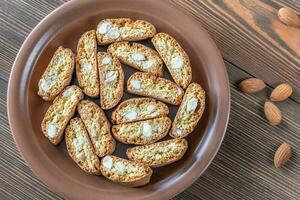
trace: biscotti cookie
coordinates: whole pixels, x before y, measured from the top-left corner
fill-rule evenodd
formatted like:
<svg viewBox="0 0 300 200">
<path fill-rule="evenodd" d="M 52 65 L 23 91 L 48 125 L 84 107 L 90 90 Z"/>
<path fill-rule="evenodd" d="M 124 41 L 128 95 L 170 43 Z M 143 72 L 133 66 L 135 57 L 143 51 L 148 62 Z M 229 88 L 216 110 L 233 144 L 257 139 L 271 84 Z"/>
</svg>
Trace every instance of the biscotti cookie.
<svg viewBox="0 0 300 200">
<path fill-rule="evenodd" d="M 160 55 L 167 67 L 172 77 L 176 83 L 180 86 L 185 89 L 189 84 L 191 82 L 192 76 L 192 72 L 189 58 L 185 51 L 183 49 L 175 39 L 169 35 L 165 33 L 158 33 L 151 40 L 154 46 Z"/>
<path fill-rule="evenodd" d="M 172 129 L 171 130 L 170 135 L 175 138 L 181 138 L 186 136 L 193 131 L 195 127 L 200 119 L 204 111 L 205 107 L 205 92 L 199 84 L 195 83 L 191 83 L 186 90 L 183 100 L 178 110 L 172 125 Z"/>
<path fill-rule="evenodd" d="M 97 56 L 100 81 L 100 104 L 102 109 L 110 109 L 114 107 L 121 99 L 123 95 L 124 85 L 124 73 L 120 63 L 118 59 L 110 54 L 105 52 L 98 52 Z"/>
<path fill-rule="evenodd" d="M 96 30 L 98 43 L 100 45 L 104 45 L 120 41 L 137 41 L 146 39 L 152 37 L 156 34 L 156 30 L 154 26 L 150 23 L 146 21 L 142 20 L 137 20 L 135 21 L 129 18 L 117 18 L 113 19 L 105 19 L 101 21 L 100 22 L 97 27 L 97 32 Z"/>
<path fill-rule="evenodd" d="M 122 102 L 113 112 L 112 115 L 112 119 L 113 123 L 117 124 L 144 120 L 165 116 L 167 116 L 169 112 L 169 108 L 163 103 L 154 99 L 150 98 L 133 98 Z"/>
<path fill-rule="evenodd" d="M 174 83 L 172 81 L 162 78 L 160 78 L 145 72 L 136 72 L 128 79 L 127 86 L 127 90 L 131 93 L 144 96 L 152 97 L 171 104 L 175 105 L 179 105 L 181 102 L 184 93 L 182 89 Z"/>
<path fill-rule="evenodd" d="M 72 86 L 66 87 L 60 95 L 55 98 L 52 105 L 48 108 L 47 112 L 46 112 L 42 122 L 41 127 L 43 133 L 50 141 L 52 143 L 56 145 L 57 144 L 62 140 L 64 130 L 69 121 L 74 114 L 76 110 L 76 107 L 78 103 L 82 98 L 83 100 L 83 94 L 80 88 L 74 85 Z"/>
<path fill-rule="evenodd" d="M 128 123 L 116 125 L 112 126 L 112 132 L 115 138 L 119 141 L 126 144 L 130 144 L 141 145 L 150 144 L 155 142 L 166 136 L 171 126 L 171 120 L 167 117 L 163 117 L 159 118 L 151 119 L 148 120 Z"/>
<path fill-rule="evenodd" d="M 83 100 L 78 104 L 77 109 L 79 114 L 84 123 L 89 135 L 94 148 L 96 154 L 100 157 L 113 153 L 115 149 L 115 141 L 112 136 L 110 132 L 110 124 L 101 108 L 94 103 L 88 100 Z"/>
<path fill-rule="evenodd" d="M 66 129 L 65 133 L 65 137 L 67 149 L 69 154 L 71 157 L 81 169 L 88 173 L 97 175 L 101 173 L 100 170 L 100 162 L 97 156 L 94 152 L 93 147 L 89 138 L 88 134 L 84 125 L 81 119 L 77 117 L 72 119 L 71 119 L 69 124 Z"/>
<path fill-rule="evenodd" d="M 104 157 L 101 161 L 100 170 L 101 168 L 101 173 L 108 179 L 112 181 L 123 185 L 129 187 L 136 187 L 144 185 L 148 183 L 149 183 L 151 176 L 153 172 L 152 172 L 151 168 L 143 164 L 117 157 L 115 156 L 109 155 Z"/>
<path fill-rule="evenodd" d="M 94 30 L 92 30 L 83 34 L 79 40 L 77 47 L 76 66 L 76 73 L 79 84 L 85 94 L 91 97 L 98 97 L 99 95 L 99 81 L 97 65 L 97 47 L 96 34 Z"/>
<path fill-rule="evenodd" d="M 143 146 L 137 146 L 132 148 L 128 148 L 126 153 L 129 159 L 138 162 L 143 163 L 152 167 L 160 167 L 174 162 L 182 158 L 182 157 L 185 153 L 188 147 L 188 142 L 184 139 L 170 139 L 172 140 L 168 140 L 147 145 Z"/>
<path fill-rule="evenodd" d="M 38 83 L 38 95 L 44 99 L 44 100 L 49 101 L 53 100 L 67 85 L 69 85 L 71 80 L 74 68 L 74 55 L 71 49 L 61 47 L 60 46 L 55 52 L 50 62 Z"/>
<path fill-rule="evenodd" d="M 115 43 L 114 43 L 109 46 L 107 51 L 118 58 L 121 62 L 130 66 L 138 70 L 150 73 L 154 75 L 161 76 L 163 75 L 163 62 L 156 51 L 143 45 L 138 43 L 121 42 L 117 42 Z"/>
</svg>

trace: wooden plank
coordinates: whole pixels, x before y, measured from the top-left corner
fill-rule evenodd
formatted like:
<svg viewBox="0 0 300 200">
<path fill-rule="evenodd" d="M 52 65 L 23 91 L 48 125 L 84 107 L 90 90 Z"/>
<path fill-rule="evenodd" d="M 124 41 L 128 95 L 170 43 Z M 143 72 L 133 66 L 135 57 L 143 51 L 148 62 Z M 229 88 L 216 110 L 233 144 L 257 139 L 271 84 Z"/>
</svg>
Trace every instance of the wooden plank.
<svg viewBox="0 0 300 200">
<path fill-rule="evenodd" d="M 300 168 L 299 149 L 300 133 L 300 109 L 299 104 L 290 99 L 277 104 L 284 114 L 284 122 L 277 127 L 270 126 L 264 118 L 263 109 L 263 103 L 270 93 L 271 87 L 256 95 L 245 95 L 238 91 L 236 85 L 240 80 L 255 74 L 248 67 L 235 62 L 239 66 L 234 66 L 227 62 L 226 64 L 230 77 L 232 97 L 232 110 L 228 130 L 220 151 L 206 172 L 190 188 L 173 199 L 298 199 L 300 195 L 300 176 L 299 172 Z M 9 71 L 15 56 L 23 41 L 33 27 L 47 14 L 64 1 L 42 1 L 32 0 L 28 1 L 6 0 L 0 2 L 0 22 L 3 27 L 0 31 L 0 147 L 0 163 L 0 199 L 62 199 L 54 193 L 34 175 L 18 153 L 9 130 L 6 111 L 6 90 Z M 219 39 L 218 45 L 230 46 L 237 45 L 234 37 L 230 43 L 222 44 L 222 37 L 226 37 L 220 31 L 227 32 L 226 27 L 234 26 L 236 31 L 240 31 L 239 36 L 247 37 L 246 22 L 237 22 L 227 16 L 223 19 L 211 12 L 209 8 L 213 5 L 214 11 L 221 8 L 215 8 L 215 4 L 222 5 L 222 1 L 202 1 L 206 4 L 200 9 L 195 5 L 190 10 L 193 15 L 199 10 L 200 16 L 211 16 L 216 23 L 215 31 L 210 24 L 206 25 L 215 39 Z M 294 152 L 292 158 L 283 169 L 278 170 L 273 167 L 272 158 L 276 148 L 282 141 L 287 141 L 293 146 Z M 299 3 L 292 1 L 285 1 L 281 0 L 271 1 L 265 0 L 257 3 L 276 8 L 282 4 L 289 4 L 299 10 Z M 264 44 L 269 42 L 264 38 L 256 36 L 257 48 L 262 48 Z M 181 1 L 179 6 L 188 5 L 186 1 Z M 272 49 L 277 51 L 277 46 L 270 43 Z M 271 57 L 264 57 L 267 64 Z M 239 67 L 250 72 L 250 74 L 242 71 Z M 253 1 L 239 1 L 246 4 Z M 251 29 L 251 36 L 256 32 Z M 236 51 L 240 51 L 241 47 L 237 47 Z M 249 62 L 243 57 L 245 64 Z M 197 4 L 202 2 L 190 1 Z M 218 29 L 223 25 L 225 29 Z M 232 57 L 238 53 L 234 52 Z M 286 54 L 293 54 L 292 51 Z"/>
<path fill-rule="evenodd" d="M 277 11 L 282 5 L 293 6 L 300 14 L 300 1 L 278 1 L 236 0 L 206 0 L 202 1 L 196 0 L 172 0 L 174 4 L 184 9 L 192 15 L 210 34 L 217 44 L 222 53 L 223 57 L 230 62 L 240 67 L 253 75 L 264 79 L 269 85 L 274 86 L 282 82 L 288 82 L 292 84 L 294 88 L 293 98 L 300 103 L 300 29 L 286 26 L 278 20 Z"/>
</svg>

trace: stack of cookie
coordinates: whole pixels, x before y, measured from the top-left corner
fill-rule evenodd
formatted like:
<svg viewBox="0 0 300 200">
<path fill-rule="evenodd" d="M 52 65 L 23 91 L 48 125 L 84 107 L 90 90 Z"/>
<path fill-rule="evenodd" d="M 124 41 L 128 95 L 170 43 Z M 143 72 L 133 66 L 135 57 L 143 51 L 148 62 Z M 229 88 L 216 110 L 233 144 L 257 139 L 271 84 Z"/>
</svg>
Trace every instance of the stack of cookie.
<svg viewBox="0 0 300 200">
<path fill-rule="evenodd" d="M 41 125 L 42 132 L 48 138 L 50 142 L 56 145 L 60 143 L 64 136 L 69 154 L 79 167 L 88 173 L 97 175 L 101 174 L 112 181 L 131 187 L 140 186 L 149 183 L 152 173 L 151 167 L 160 167 L 174 162 L 182 158 L 188 147 L 188 142 L 184 138 L 193 131 L 202 115 L 205 107 L 205 92 L 199 84 L 191 83 L 192 77 L 192 71 L 188 55 L 173 37 L 165 33 L 157 33 L 155 27 L 148 21 L 123 18 L 101 20 L 96 29 L 84 33 L 78 41 L 76 57 L 70 49 L 59 47 L 53 56 L 38 84 L 38 95 L 46 101 L 53 101 L 46 113 Z M 139 71 L 131 75 L 127 81 L 127 92 L 144 97 L 130 99 L 120 102 L 123 96 L 125 79 L 122 64 L 129 66 Z M 116 146 L 116 140 L 125 144 L 137 145 L 126 150 L 128 159 L 113 156 Z M 169 109 L 165 103 L 179 106 L 177 113 L 173 121 L 168 117 Z M 155 50 L 135 42 L 151 38 Z M 74 70 L 75 65 L 78 85 L 69 86 Z M 163 78 L 165 64 L 174 81 Z M 97 52 L 97 45 L 109 45 L 106 52 Z M 103 111 L 115 108 L 109 121 Z M 99 105 L 90 100 L 84 99 L 85 95 L 91 98 L 100 98 Z M 162 141 L 168 134 L 173 138 Z M 74 117 L 76 110 L 79 115 Z"/>
</svg>

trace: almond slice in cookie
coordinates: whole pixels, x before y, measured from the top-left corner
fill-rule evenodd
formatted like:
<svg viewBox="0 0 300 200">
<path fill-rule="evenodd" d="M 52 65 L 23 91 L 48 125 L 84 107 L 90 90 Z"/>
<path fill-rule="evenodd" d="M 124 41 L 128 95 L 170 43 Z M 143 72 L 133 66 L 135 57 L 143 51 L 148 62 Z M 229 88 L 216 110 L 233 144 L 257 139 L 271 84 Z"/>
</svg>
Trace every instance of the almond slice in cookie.
<svg viewBox="0 0 300 200">
<path fill-rule="evenodd" d="M 128 148 L 126 153 L 129 159 L 138 162 L 143 163 L 152 167 L 160 167 L 174 162 L 182 158 L 182 157 L 185 153 L 188 147 L 188 142 L 184 139 L 170 139 L 172 140 L 168 140 L 147 145 L 141 146 L 137 146 L 132 148 Z"/>
<path fill-rule="evenodd" d="M 102 158 L 100 168 L 103 175 L 104 176 L 108 179 L 112 181 L 123 185 L 129 187 L 136 187 L 144 185 L 148 183 L 149 183 L 151 177 L 153 172 L 152 172 L 151 168 L 143 164 L 117 157 L 115 156 L 109 155 Z"/>
<path fill-rule="evenodd" d="M 159 118 L 151 119 L 148 120 L 136 122 L 127 123 L 123 124 L 115 125 L 112 128 L 112 132 L 115 138 L 119 141 L 126 144 L 132 144 L 141 145 L 150 144 L 155 142 L 166 136 L 171 126 L 171 120 L 167 117 L 163 117 Z"/>
<path fill-rule="evenodd" d="M 189 58 L 187 54 L 184 50 L 175 39 L 171 36 L 165 33 L 158 33 L 151 40 L 155 48 L 156 49 L 166 65 L 172 77 L 176 83 L 180 86 L 185 89 L 188 86 L 192 79 L 192 72 Z"/>
<path fill-rule="evenodd" d="M 176 105 L 180 104 L 184 93 L 182 89 L 177 85 L 171 81 L 166 79 L 157 77 L 151 74 L 144 72 L 136 72 L 128 79 L 127 86 L 127 90 L 131 93 L 144 96 L 152 97 L 170 104 Z"/>
<path fill-rule="evenodd" d="M 49 64 L 38 83 L 38 95 L 42 97 L 44 100 L 48 101 L 52 101 L 66 86 L 70 84 L 74 68 L 74 55 L 71 49 L 65 48 L 64 49 L 61 45 L 55 52 Z"/>
<path fill-rule="evenodd" d="M 122 102 L 113 112 L 112 115 L 112 121 L 116 124 L 145 120 L 164 116 L 168 115 L 169 111 L 169 109 L 166 104 L 151 98 L 133 98 Z"/>
<path fill-rule="evenodd" d="M 69 121 L 75 113 L 78 102 L 82 99 L 83 99 L 83 94 L 80 88 L 74 85 L 72 86 L 66 87 L 60 95 L 56 97 L 52 104 L 48 109 L 46 113 L 42 122 L 41 127 L 43 133 L 50 141 L 52 143 L 56 145 L 57 144 L 62 140 L 64 130 Z"/>
<path fill-rule="evenodd" d="M 108 48 L 108 52 L 117 57 L 119 58 L 122 63 L 126 64 L 138 70 L 150 73 L 154 75 L 161 76 L 163 75 L 163 62 L 159 56 L 157 52 L 150 48 L 141 44 L 137 43 L 121 42 L 111 44 Z"/>
<path fill-rule="evenodd" d="M 100 162 L 97 156 L 94 152 L 93 147 L 89 138 L 88 134 L 82 121 L 80 118 L 76 117 L 76 118 L 72 119 L 67 127 L 65 132 L 65 136 L 66 144 L 68 152 L 71 157 L 81 169 L 88 173 L 98 175 L 101 173 L 100 170 Z"/>
<path fill-rule="evenodd" d="M 99 81 L 97 65 L 97 47 L 96 34 L 94 30 L 92 30 L 83 34 L 79 40 L 77 47 L 76 66 L 76 73 L 79 84 L 85 94 L 91 97 L 98 97 L 99 95 Z"/>
<path fill-rule="evenodd" d="M 186 90 L 183 100 L 178 110 L 172 125 L 172 130 L 171 128 L 170 136 L 174 137 L 175 138 L 180 138 L 185 137 L 193 131 L 201 117 L 204 111 L 205 107 L 205 92 L 199 84 L 195 83 L 191 83 Z"/>
<path fill-rule="evenodd" d="M 117 58 L 108 53 L 104 52 L 98 52 L 97 56 L 98 62 L 99 71 L 100 83 L 100 104 L 102 109 L 110 109 L 117 105 L 118 103 L 121 99 L 123 95 L 124 85 L 124 73 L 121 64 Z"/>
<path fill-rule="evenodd" d="M 84 123 L 89 135 L 94 148 L 96 154 L 100 157 L 113 153 L 115 149 L 115 141 L 112 136 L 110 132 L 110 124 L 101 108 L 94 103 L 88 100 L 83 100 L 78 104 L 77 109 L 79 114 Z"/>
<path fill-rule="evenodd" d="M 114 19 L 105 19 L 99 22 L 96 32 L 97 36 L 98 44 L 100 45 L 104 45 L 120 41 L 137 41 L 146 39 L 152 37 L 156 34 L 156 30 L 154 26 L 150 23 L 146 21 L 142 20 L 137 20 L 135 21 L 129 18 L 116 18 Z"/>
</svg>

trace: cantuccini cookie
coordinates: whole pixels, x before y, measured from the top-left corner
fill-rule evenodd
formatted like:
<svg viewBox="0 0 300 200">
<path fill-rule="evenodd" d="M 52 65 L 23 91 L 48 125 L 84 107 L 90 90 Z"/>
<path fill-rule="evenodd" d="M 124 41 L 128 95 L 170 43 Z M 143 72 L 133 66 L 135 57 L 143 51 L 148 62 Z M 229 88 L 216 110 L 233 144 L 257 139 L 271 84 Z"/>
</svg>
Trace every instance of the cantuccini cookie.
<svg viewBox="0 0 300 200">
<path fill-rule="evenodd" d="M 77 47 L 76 66 L 76 73 L 79 85 L 82 89 L 85 94 L 91 97 L 98 97 L 99 95 L 99 81 L 97 65 L 97 47 L 96 34 L 94 30 L 92 30 L 83 34 L 79 40 Z"/>
<path fill-rule="evenodd" d="M 100 157 L 102 157 L 106 155 L 111 154 L 114 152 L 116 143 L 112 136 L 110 132 L 110 126 L 109 122 L 106 117 L 105 114 L 98 105 L 88 100 L 83 100 L 78 104 L 77 109 L 79 114 L 84 123 L 89 135 L 94 148 L 96 154 Z"/>
<path fill-rule="evenodd" d="M 173 37 L 165 33 L 158 33 L 153 37 L 151 41 L 163 60 L 167 67 L 172 77 L 176 83 L 180 86 L 185 89 L 189 84 L 191 82 L 192 76 L 192 72 L 189 58 L 185 51 Z"/>
<path fill-rule="evenodd" d="M 121 99 L 123 95 L 124 85 L 124 73 L 120 63 L 118 59 L 110 54 L 105 52 L 98 52 L 97 57 L 99 70 L 100 84 L 100 104 L 102 109 L 110 109 L 114 107 Z"/>
<path fill-rule="evenodd" d="M 76 110 L 76 107 L 78 103 L 82 98 L 83 100 L 83 94 L 80 88 L 74 85 L 73 86 L 69 86 L 65 88 L 61 94 L 55 98 L 52 105 L 48 108 L 47 112 L 46 112 L 42 122 L 41 127 L 43 133 L 50 141 L 52 143 L 56 145 L 57 144 L 62 140 L 64 130 L 69 121 L 74 114 Z"/>
<path fill-rule="evenodd" d="M 166 136 L 171 126 L 171 120 L 167 117 L 162 117 L 160 118 L 156 118 L 143 121 L 133 122 L 122 124 L 112 126 L 112 133 L 117 140 L 123 143 L 128 144 L 142 145 L 154 143 L 155 142 Z"/>
<path fill-rule="evenodd" d="M 174 162 L 182 158 L 182 157 L 185 153 L 188 147 L 188 142 L 184 139 L 170 139 L 172 140 L 168 140 L 147 145 L 141 146 L 137 146 L 132 148 L 128 148 L 126 153 L 127 153 L 128 158 L 137 162 L 143 163 L 152 167 L 160 167 Z"/>
<path fill-rule="evenodd" d="M 108 179 L 112 181 L 123 185 L 129 187 L 136 187 L 144 185 L 148 183 L 149 183 L 151 176 L 153 172 L 152 172 L 151 168 L 143 164 L 110 155 L 108 155 L 101 159 L 101 164 L 100 168 L 103 175 L 104 176 Z"/>
<path fill-rule="evenodd" d="M 163 74 L 163 62 L 156 51 L 148 47 L 138 43 L 121 42 L 117 42 L 112 44 L 108 47 L 108 52 L 117 57 L 119 58 L 122 63 L 126 64 L 138 70 L 150 73 L 157 76 L 162 76 Z"/>
<path fill-rule="evenodd" d="M 196 126 L 202 115 L 204 111 L 205 107 L 205 92 L 199 84 L 195 83 L 191 83 L 186 90 L 183 100 L 178 110 L 174 120 L 172 124 L 172 128 L 170 133 L 170 137 L 171 136 L 175 138 L 181 138 L 186 136 L 192 132 Z"/>
<path fill-rule="evenodd" d="M 39 81 L 38 86 L 38 95 L 47 101 L 51 101 L 68 85 L 69 85 L 72 78 L 72 76 L 74 69 L 74 55 L 71 49 L 65 48 L 64 49 L 61 45 L 55 52 L 51 60 L 41 78 Z"/>
<path fill-rule="evenodd" d="M 146 39 L 152 37 L 156 34 L 156 30 L 154 26 L 150 23 L 146 21 L 142 20 L 133 20 L 129 18 L 117 18 L 113 19 L 105 19 L 99 22 L 96 32 L 97 36 L 98 44 L 100 45 L 104 45 L 120 41 L 137 41 Z"/>
<path fill-rule="evenodd" d="M 158 99 L 167 103 L 175 105 L 179 105 L 181 102 L 184 92 L 178 85 L 169 80 L 162 78 L 157 77 L 151 74 L 144 72 L 137 72 L 130 76 L 128 80 L 127 85 L 127 90 L 131 93 L 139 95 L 146 96 Z"/>
<path fill-rule="evenodd" d="M 69 154 L 71 157 L 81 169 L 88 173 L 97 175 L 101 173 L 100 170 L 100 162 L 97 156 L 94 152 L 94 150 L 86 129 L 81 119 L 77 117 L 72 119 L 71 119 L 69 124 L 66 129 L 65 133 L 65 137 L 67 149 Z"/>
<path fill-rule="evenodd" d="M 133 98 L 124 101 L 117 106 L 117 108 L 113 111 L 112 115 L 112 119 L 113 123 L 117 124 L 145 120 L 160 117 L 167 116 L 169 112 L 169 109 L 166 104 L 151 98 Z"/>
</svg>

